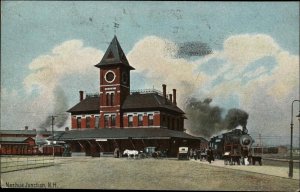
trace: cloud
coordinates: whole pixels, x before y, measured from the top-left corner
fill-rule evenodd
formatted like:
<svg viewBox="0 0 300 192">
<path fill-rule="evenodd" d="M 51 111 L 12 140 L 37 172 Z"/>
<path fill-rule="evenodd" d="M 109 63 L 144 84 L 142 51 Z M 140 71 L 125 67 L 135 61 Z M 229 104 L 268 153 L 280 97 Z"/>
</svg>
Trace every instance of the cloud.
<svg viewBox="0 0 300 192">
<path fill-rule="evenodd" d="M 244 74 L 244 77 L 250 78 L 254 78 L 259 76 L 267 71 L 268 70 L 264 67 L 262 66 L 253 71 L 248 72 Z"/>
<path fill-rule="evenodd" d="M 136 68 L 136 72 L 144 75 L 149 80 L 148 86 L 154 85 L 160 87 L 162 83 L 168 84 L 174 88 L 178 88 L 186 95 L 200 93 L 207 93 L 207 97 L 224 96 L 229 95 L 233 92 L 243 97 L 251 96 L 255 91 L 257 86 L 264 87 L 269 94 L 276 99 L 281 99 L 289 94 L 294 89 L 298 82 L 298 78 L 299 56 L 291 55 L 280 47 L 271 36 L 264 34 L 243 34 L 230 37 L 224 41 L 224 50 L 213 50 L 213 53 L 202 57 L 195 61 L 191 61 L 181 58 L 174 57 L 178 49 L 177 45 L 171 41 L 154 36 L 147 37 L 137 42 L 128 55 L 129 62 Z M 268 69 L 264 66 L 259 66 L 253 69 L 248 66 L 265 57 L 273 57 L 276 63 Z M 200 67 L 214 60 L 215 59 L 222 62 L 216 70 L 213 63 L 206 67 L 211 67 L 214 74 L 207 74 L 203 71 L 199 70 Z M 241 80 L 248 78 L 246 84 Z"/>
<path fill-rule="evenodd" d="M 276 55 L 276 59 L 278 64 L 274 70 L 273 76 L 268 78 L 268 80 L 274 82 L 268 91 L 269 94 L 273 94 L 276 98 L 278 98 L 289 95 L 292 91 L 297 89 L 297 85 L 299 85 L 299 56 L 289 54 L 287 51 L 281 51 L 280 53 Z"/>
<path fill-rule="evenodd" d="M 61 79 L 68 75 L 74 74 L 83 75 L 88 75 L 96 76 L 98 75 L 97 71 L 94 66 L 100 59 L 103 55 L 103 52 L 91 47 L 83 47 L 83 42 L 80 40 L 69 40 L 53 48 L 52 53 L 47 55 L 42 55 L 36 58 L 29 64 L 29 68 L 31 72 L 24 80 L 24 85 L 26 89 L 31 93 L 32 89 L 36 86 L 40 87 L 44 91 L 53 92 L 53 90 L 59 83 Z"/>
<path fill-rule="evenodd" d="M 15 125 L 18 129 L 26 125 L 38 128 L 45 120 L 46 122 L 49 115 L 58 113 L 63 114 L 67 110 L 68 104 L 68 99 L 72 100 L 69 95 L 73 95 L 67 91 L 71 88 L 73 92 L 78 90 L 73 89 L 76 85 L 83 89 L 87 88 L 91 81 L 94 82 L 98 82 L 99 76 L 99 71 L 93 66 L 99 62 L 103 55 L 103 52 L 97 49 L 90 47 L 86 47 L 81 40 L 68 40 L 56 46 L 47 54 L 41 55 L 34 59 L 28 65 L 30 72 L 23 81 L 24 89 L 27 94 L 23 96 L 20 90 L 16 92 L 16 91 L 4 88 L 1 91 L 5 93 L 1 102 L 4 104 L 4 108 L 1 108 L 1 114 L 5 114 L 4 121 L 1 121 L 1 126 L 9 127 Z M 62 118 L 58 117 L 57 125 L 61 126 L 65 120 L 65 116 Z M 75 79 L 75 82 L 63 83 L 67 79 Z"/>
<path fill-rule="evenodd" d="M 225 80 L 217 84 L 212 88 L 210 92 L 212 96 L 225 94 L 226 95 L 235 92 L 238 94 L 244 94 L 240 97 L 250 97 L 256 90 L 258 85 L 260 87 L 264 86 L 267 93 L 278 101 L 290 94 L 296 87 L 298 82 L 299 56 L 290 54 L 279 46 L 270 36 L 263 34 L 259 34 L 251 35 L 248 34 L 244 35 L 238 35 L 230 37 L 224 41 L 224 50 L 221 50 L 219 54 L 214 58 L 224 59 L 224 64 L 222 65 L 222 69 L 217 70 L 215 74 L 211 78 L 211 82 L 221 77 Z M 253 70 L 250 66 L 264 57 L 273 57 L 275 64 L 267 70 L 264 66 L 259 66 Z M 246 78 L 250 78 L 245 85 L 242 80 Z"/>
<path fill-rule="evenodd" d="M 181 58 L 176 58 L 175 56 L 178 50 L 178 48 L 176 44 L 166 39 L 164 39 L 154 36 L 150 36 L 143 39 L 136 43 L 132 50 L 129 52 L 127 57 L 131 65 L 135 67 L 137 72 L 142 74 L 146 77 L 148 81 L 146 86 L 151 87 L 153 86 L 161 88 L 161 84 L 167 84 L 167 89 L 171 93 L 171 89 L 176 88 L 178 92 L 178 97 L 179 102 L 183 102 L 183 95 L 188 95 L 193 93 L 197 87 L 203 83 L 207 77 L 205 74 L 199 74 L 199 71 L 196 71 L 197 64 L 193 63 Z"/>
<path fill-rule="evenodd" d="M 224 52 L 229 62 L 240 66 L 244 66 L 263 57 L 268 56 L 273 56 L 279 51 L 279 47 L 277 43 L 269 36 L 264 34 L 259 34 L 253 35 L 247 34 L 243 34 L 241 35 L 235 35 L 230 37 L 225 40 L 223 45 L 224 49 Z"/>
</svg>

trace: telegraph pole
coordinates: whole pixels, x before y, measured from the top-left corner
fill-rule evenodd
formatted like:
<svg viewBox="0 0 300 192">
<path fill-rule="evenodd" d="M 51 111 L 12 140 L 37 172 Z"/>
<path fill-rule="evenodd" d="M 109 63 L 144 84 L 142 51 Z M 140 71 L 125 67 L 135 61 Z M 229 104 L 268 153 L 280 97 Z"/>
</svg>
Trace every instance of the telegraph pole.
<svg viewBox="0 0 300 192">
<path fill-rule="evenodd" d="M 54 147 L 54 120 L 56 116 L 51 115 L 53 116 L 51 116 L 52 124 L 52 142 L 53 154 L 53 158 L 55 156 Z"/>
<path fill-rule="evenodd" d="M 293 105 L 295 101 L 300 102 L 300 100 L 295 100 L 292 102 L 291 111 L 291 122 L 290 126 L 291 132 L 290 147 L 290 154 L 289 169 L 289 175 L 288 173 L 289 178 L 293 178 L 293 151 L 292 153 L 293 147 L 293 124 L 294 126 L 293 121 Z M 297 116 L 295 117 L 299 117 L 300 115 L 300 114 Z"/>
<path fill-rule="evenodd" d="M 259 132 L 259 138 L 261 150 L 261 154 L 263 157 L 263 149 L 261 137 L 261 134 Z"/>
</svg>

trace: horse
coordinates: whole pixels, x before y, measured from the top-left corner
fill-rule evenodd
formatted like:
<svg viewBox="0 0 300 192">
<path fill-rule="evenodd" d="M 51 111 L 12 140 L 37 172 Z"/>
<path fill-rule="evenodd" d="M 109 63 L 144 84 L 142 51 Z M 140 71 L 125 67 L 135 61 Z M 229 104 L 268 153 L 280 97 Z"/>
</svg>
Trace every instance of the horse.
<svg viewBox="0 0 300 192">
<path fill-rule="evenodd" d="M 131 157 L 135 159 L 138 154 L 138 151 L 134 150 L 130 150 L 126 149 L 125 151 L 124 149 L 123 155 L 127 155 L 129 159 L 130 156 Z"/>
</svg>

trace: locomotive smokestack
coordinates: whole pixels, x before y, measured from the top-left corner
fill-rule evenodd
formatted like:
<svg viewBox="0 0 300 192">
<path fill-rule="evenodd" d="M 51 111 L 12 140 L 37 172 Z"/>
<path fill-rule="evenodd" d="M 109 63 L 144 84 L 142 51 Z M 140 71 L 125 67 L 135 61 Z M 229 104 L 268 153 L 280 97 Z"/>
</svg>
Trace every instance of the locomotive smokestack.
<svg viewBox="0 0 300 192">
<path fill-rule="evenodd" d="M 246 127 L 246 125 L 245 125 L 241 128 L 244 128 L 241 130 L 245 133 L 248 133 L 248 131 Z"/>
</svg>

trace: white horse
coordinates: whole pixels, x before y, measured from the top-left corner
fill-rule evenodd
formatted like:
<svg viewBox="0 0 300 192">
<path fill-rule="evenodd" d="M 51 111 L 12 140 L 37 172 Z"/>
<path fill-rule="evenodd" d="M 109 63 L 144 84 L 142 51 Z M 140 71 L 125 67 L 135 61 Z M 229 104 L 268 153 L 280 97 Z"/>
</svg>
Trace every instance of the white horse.
<svg viewBox="0 0 300 192">
<path fill-rule="evenodd" d="M 127 158 L 133 157 L 135 159 L 138 154 L 138 151 L 134 150 L 130 150 L 126 149 L 125 151 L 124 149 L 123 155 L 127 155 L 129 157 Z"/>
</svg>

